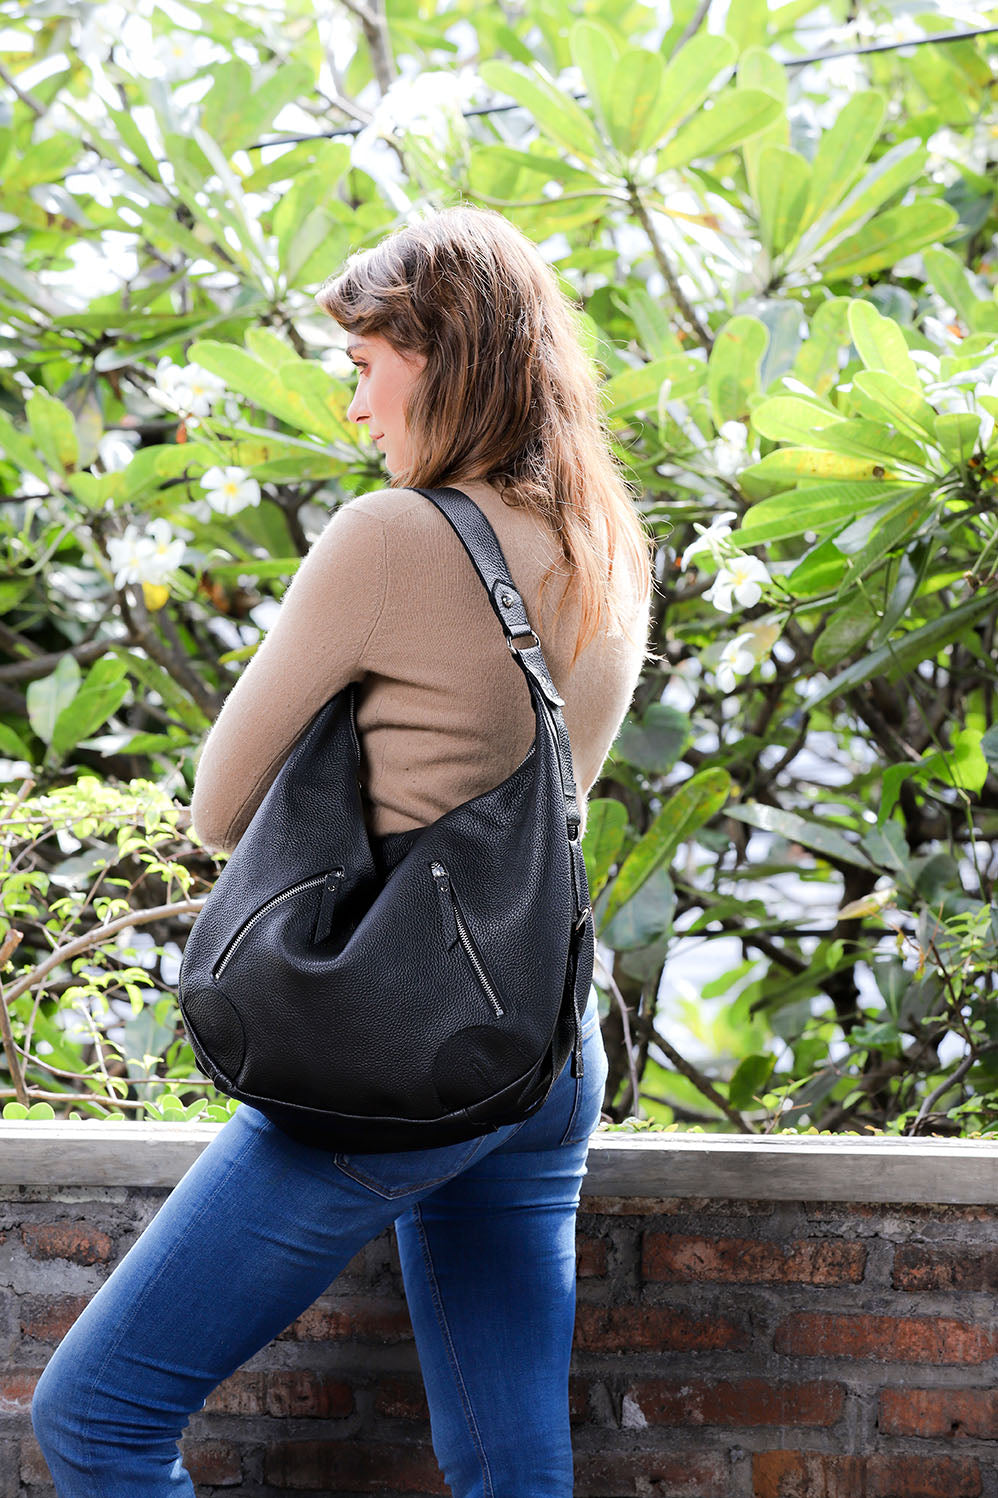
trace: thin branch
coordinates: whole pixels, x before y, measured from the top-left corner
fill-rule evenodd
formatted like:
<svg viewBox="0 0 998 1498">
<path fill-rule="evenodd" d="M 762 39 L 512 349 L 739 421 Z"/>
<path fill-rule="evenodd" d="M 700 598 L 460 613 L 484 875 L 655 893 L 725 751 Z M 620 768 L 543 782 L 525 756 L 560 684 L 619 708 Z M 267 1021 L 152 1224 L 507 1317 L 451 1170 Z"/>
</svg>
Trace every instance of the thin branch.
<svg viewBox="0 0 998 1498">
<path fill-rule="evenodd" d="M 5 1056 L 17 1099 L 27 1106 L 27 1094 L 16 1051 L 7 1003 L 3 990 L 2 980 L 0 982 L 0 1028 Z M 22 939 L 22 933 L 12 927 L 7 933 L 0 948 L 0 972 Z"/>
<path fill-rule="evenodd" d="M 73 957 L 91 949 L 123 929 L 190 913 L 198 913 L 205 903 L 206 897 L 177 902 L 128 913 L 107 924 L 97 927 L 54 951 L 36 967 L 12 984 L 7 995 L 12 1000 L 32 987 L 54 968 Z"/>
<path fill-rule="evenodd" d="M 709 352 L 713 346 L 713 335 L 700 321 L 687 299 L 679 284 L 677 276 L 668 258 L 635 183 L 629 180 L 626 184 L 630 206 L 641 223 L 650 243 L 656 262 L 664 278 L 677 307 L 699 343 Z"/>
</svg>

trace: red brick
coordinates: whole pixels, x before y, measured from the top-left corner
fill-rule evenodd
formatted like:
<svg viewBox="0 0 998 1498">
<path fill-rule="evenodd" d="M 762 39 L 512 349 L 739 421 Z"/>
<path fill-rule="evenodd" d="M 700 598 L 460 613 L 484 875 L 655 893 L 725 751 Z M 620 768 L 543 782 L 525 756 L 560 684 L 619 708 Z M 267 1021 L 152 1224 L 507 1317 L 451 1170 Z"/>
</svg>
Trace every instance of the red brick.
<svg viewBox="0 0 998 1498">
<path fill-rule="evenodd" d="M 113 1246 L 109 1236 L 83 1222 L 77 1223 L 33 1223 L 22 1226 L 21 1235 L 30 1255 L 35 1258 L 45 1260 L 60 1258 L 87 1265 L 109 1261 Z"/>
<path fill-rule="evenodd" d="M 998 1249 L 976 1250 L 968 1247 L 930 1248 L 908 1243 L 895 1249 L 893 1271 L 893 1286 L 904 1291 L 935 1290 L 998 1291 Z"/>
<path fill-rule="evenodd" d="M 883 1389 L 880 1394 L 879 1429 L 885 1433 L 928 1437 L 998 1439 L 998 1391 L 991 1389 L 936 1388 L 932 1389 Z"/>
<path fill-rule="evenodd" d="M 40 1376 L 41 1370 L 29 1372 L 0 1372 L 0 1414 L 15 1414 L 29 1410 L 34 1390 Z"/>
<path fill-rule="evenodd" d="M 569 1380 L 569 1406 L 570 1422 L 574 1424 L 587 1423 L 589 1416 L 589 1381 L 583 1377 L 572 1375 Z"/>
<path fill-rule="evenodd" d="M 300 1491 L 342 1490 L 378 1494 L 383 1498 L 389 1493 L 449 1494 L 431 1447 L 381 1445 L 351 1441 L 320 1441 L 283 1441 L 270 1444 L 264 1455 L 264 1483 Z"/>
<path fill-rule="evenodd" d="M 636 1306 L 608 1306 L 582 1304 L 577 1307 L 575 1330 L 575 1346 L 580 1349 L 615 1352 L 625 1356 L 638 1349 L 665 1350 L 722 1350 L 747 1347 L 749 1338 L 743 1328 L 725 1317 L 714 1314 L 698 1317 L 670 1307 Z"/>
<path fill-rule="evenodd" d="M 297 1416 L 327 1418 L 342 1418 L 352 1413 L 354 1406 L 353 1391 L 346 1382 L 334 1376 L 302 1370 L 278 1370 L 266 1374 L 266 1413 L 275 1416 Z"/>
<path fill-rule="evenodd" d="M 998 1328 L 991 1329 L 946 1317 L 900 1317 L 801 1312 L 787 1317 L 775 1331 L 773 1346 L 777 1352 L 806 1356 L 862 1358 L 880 1362 L 927 1362 L 939 1365 L 983 1363 L 993 1357 L 998 1349 Z"/>
<path fill-rule="evenodd" d="M 29 1486 L 39 1486 L 52 1487 L 52 1477 L 37 1441 L 31 1434 L 22 1436 L 20 1444 L 20 1473 L 21 1481 Z"/>
<path fill-rule="evenodd" d="M 718 1453 L 686 1452 L 668 1453 L 644 1450 L 624 1453 L 602 1453 L 576 1452 L 574 1460 L 575 1476 L 573 1491 L 576 1498 L 629 1498 L 633 1495 L 652 1495 L 656 1498 L 732 1498 L 732 1474 L 726 1457 Z"/>
<path fill-rule="evenodd" d="M 840 1418 L 844 1406 L 845 1390 L 842 1384 L 819 1381 L 807 1382 L 777 1382 L 763 1378 L 747 1378 L 738 1380 L 667 1380 L 648 1379 L 632 1384 L 623 1397 L 631 1400 L 648 1425 L 714 1425 L 755 1427 L 764 1425 L 831 1426 Z"/>
<path fill-rule="evenodd" d="M 280 1334 L 279 1338 L 312 1341 L 371 1341 L 379 1343 L 413 1341 L 411 1321 L 406 1306 L 395 1301 L 379 1301 L 373 1297 L 355 1297 L 324 1307 L 314 1304 Z"/>
<path fill-rule="evenodd" d="M 207 1412 L 249 1416 L 263 1415 L 266 1411 L 266 1400 L 265 1373 L 257 1371 L 252 1372 L 240 1370 L 230 1375 L 209 1394 L 204 1407 Z"/>
<path fill-rule="evenodd" d="M 879 1454 L 867 1457 L 778 1450 L 752 1454 L 753 1498 L 979 1498 L 982 1492 L 980 1471 L 976 1460 L 939 1457 L 913 1457 L 899 1453 Z"/>
<path fill-rule="evenodd" d="M 225 1486 L 237 1484 L 242 1481 L 242 1468 L 237 1449 L 230 1443 L 218 1440 L 192 1441 L 182 1442 L 181 1451 L 184 1467 L 193 1481 L 199 1484 Z"/>
<path fill-rule="evenodd" d="M 430 1418 L 422 1377 L 396 1375 L 381 1377 L 376 1387 L 374 1405 L 376 1413 L 391 1418 L 426 1422 Z"/>
<path fill-rule="evenodd" d="M 36 1340 L 56 1343 L 62 1339 L 88 1303 L 89 1296 L 59 1296 L 50 1298 L 36 1297 L 27 1298 L 22 1304 L 20 1324 L 22 1336 Z"/>
<path fill-rule="evenodd" d="M 578 1277 L 600 1277 L 606 1275 L 608 1265 L 606 1240 L 591 1236 L 579 1235 L 576 1242 L 576 1271 Z"/>
<path fill-rule="evenodd" d="M 863 1244 L 833 1239 L 800 1239 L 788 1242 L 747 1238 L 706 1238 L 701 1236 L 648 1232 L 644 1236 L 641 1273 L 645 1279 L 683 1281 L 764 1282 L 826 1284 L 858 1283 L 863 1279 L 867 1251 Z"/>
</svg>

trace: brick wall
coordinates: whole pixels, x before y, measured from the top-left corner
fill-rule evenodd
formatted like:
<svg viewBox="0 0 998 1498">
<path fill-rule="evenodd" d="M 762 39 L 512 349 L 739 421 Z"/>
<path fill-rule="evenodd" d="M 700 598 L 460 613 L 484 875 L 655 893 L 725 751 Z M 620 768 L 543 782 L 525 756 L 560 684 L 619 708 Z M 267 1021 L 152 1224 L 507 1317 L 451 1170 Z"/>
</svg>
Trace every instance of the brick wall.
<svg viewBox="0 0 998 1498">
<path fill-rule="evenodd" d="M 760 1197 L 603 1195 L 612 1176 L 595 1143 L 577 1236 L 578 1304 L 570 1393 L 579 1498 L 998 1498 L 998 1205 L 769 1200 Z M 295 1495 L 447 1494 L 430 1446 L 426 1406 L 392 1232 L 370 1242 L 312 1307 L 218 1389 L 191 1422 L 180 1448 L 200 1494 L 236 1492 L 243 1498 Z M 0 1495 L 4 1498 L 48 1498 L 54 1491 L 29 1423 L 31 1390 L 54 1345 L 163 1200 L 168 1186 L 64 1186 L 0 1184 Z"/>
</svg>

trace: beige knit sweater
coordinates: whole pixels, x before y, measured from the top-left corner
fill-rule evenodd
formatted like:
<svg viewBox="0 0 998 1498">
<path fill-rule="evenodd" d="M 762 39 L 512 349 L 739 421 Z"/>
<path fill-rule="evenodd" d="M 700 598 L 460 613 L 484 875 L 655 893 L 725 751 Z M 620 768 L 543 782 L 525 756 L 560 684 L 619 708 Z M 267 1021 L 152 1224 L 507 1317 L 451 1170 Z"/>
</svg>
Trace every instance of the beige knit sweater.
<svg viewBox="0 0 998 1498">
<path fill-rule="evenodd" d="M 504 780 L 521 762 L 533 742 L 535 724 L 529 689 L 471 560 L 448 521 L 425 496 L 411 489 L 383 489 L 351 499 L 337 510 L 303 560 L 285 594 L 277 619 L 226 700 L 198 756 L 191 814 L 196 833 L 210 849 L 232 851 L 301 730 L 318 708 L 350 681 L 359 681 L 356 712 L 369 830 L 375 837 L 424 825 Z M 543 519 L 506 505 L 492 486 L 478 480 L 457 485 L 480 507 L 494 529 L 564 705 L 584 832 L 588 796 L 628 708 L 643 664 L 649 613 L 629 589 L 628 625 L 639 644 L 622 635 L 595 637 L 568 672 L 580 609 L 574 593 L 553 623 L 568 570 L 555 536 Z M 543 617 L 537 605 L 541 578 L 552 567 L 559 574 L 546 586 Z"/>
</svg>

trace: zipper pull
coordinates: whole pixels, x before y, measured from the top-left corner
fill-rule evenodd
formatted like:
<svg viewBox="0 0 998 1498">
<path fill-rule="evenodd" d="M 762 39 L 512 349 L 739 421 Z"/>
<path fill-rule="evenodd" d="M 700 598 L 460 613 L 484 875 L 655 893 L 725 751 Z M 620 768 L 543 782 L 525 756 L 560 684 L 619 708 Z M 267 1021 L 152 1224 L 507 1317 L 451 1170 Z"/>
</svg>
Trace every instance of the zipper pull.
<svg viewBox="0 0 998 1498">
<path fill-rule="evenodd" d="M 438 893 L 443 926 L 448 949 L 452 948 L 459 938 L 451 892 L 449 876 L 446 869 L 441 863 L 434 861 L 430 866 Z"/>
<path fill-rule="evenodd" d="M 323 884 L 320 902 L 313 935 L 313 943 L 318 943 L 327 939 L 332 929 L 335 903 L 344 872 L 343 867 L 338 867 L 326 874 Z"/>
</svg>

